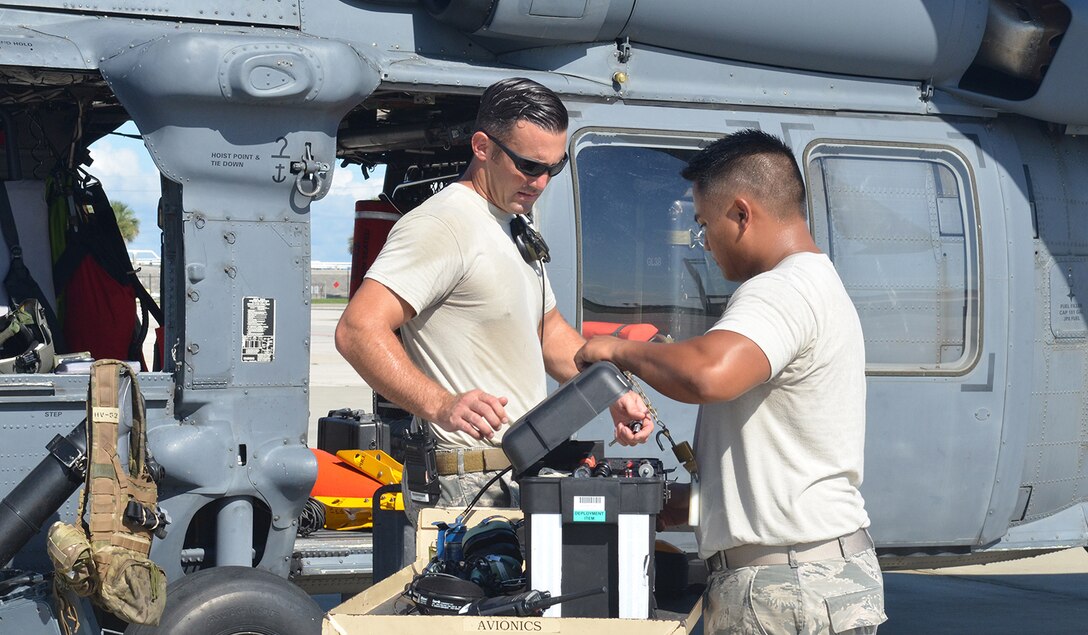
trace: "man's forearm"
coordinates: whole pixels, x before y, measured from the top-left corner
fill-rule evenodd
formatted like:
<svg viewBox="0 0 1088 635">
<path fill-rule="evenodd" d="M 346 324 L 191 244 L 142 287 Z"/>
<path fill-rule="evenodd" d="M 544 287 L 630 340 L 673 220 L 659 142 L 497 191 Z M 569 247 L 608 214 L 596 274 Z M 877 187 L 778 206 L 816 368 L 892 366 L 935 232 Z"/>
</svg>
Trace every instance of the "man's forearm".
<svg viewBox="0 0 1088 635">
<path fill-rule="evenodd" d="M 734 399 L 770 377 L 770 365 L 763 351 L 746 337 L 729 331 L 713 331 L 702 336 L 675 343 L 645 343 L 609 338 L 603 341 L 600 348 L 586 359 L 610 359 L 619 366 L 636 374 L 664 395 L 683 402 L 700 404 Z M 592 348 L 596 342 L 591 342 L 586 348 Z"/>
<path fill-rule="evenodd" d="M 698 373 L 698 365 L 683 355 L 674 355 L 676 344 L 653 343 L 619 340 L 613 351 L 612 361 L 621 368 L 632 372 L 659 392 L 670 398 L 689 403 L 700 403 L 701 396 L 692 376 Z"/>
<path fill-rule="evenodd" d="M 407 411 L 426 420 L 435 421 L 440 411 L 454 396 L 420 370 L 411 361 L 393 332 L 387 334 L 377 333 L 361 333 L 352 338 L 352 342 L 341 353 L 368 385 L 383 396 Z"/>
</svg>

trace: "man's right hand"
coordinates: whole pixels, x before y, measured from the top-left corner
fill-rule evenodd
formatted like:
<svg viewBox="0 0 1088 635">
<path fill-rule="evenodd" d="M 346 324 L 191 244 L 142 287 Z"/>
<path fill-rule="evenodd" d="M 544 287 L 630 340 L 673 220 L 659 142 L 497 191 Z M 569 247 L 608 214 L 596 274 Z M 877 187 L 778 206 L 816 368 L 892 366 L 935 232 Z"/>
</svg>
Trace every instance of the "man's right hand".
<svg viewBox="0 0 1088 635">
<path fill-rule="evenodd" d="M 441 409 L 435 423 L 448 432 L 462 431 L 477 439 L 491 439 L 501 426 L 510 422 L 504 408 L 508 401 L 507 397 L 496 397 L 478 389 L 452 396 Z"/>
</svg>

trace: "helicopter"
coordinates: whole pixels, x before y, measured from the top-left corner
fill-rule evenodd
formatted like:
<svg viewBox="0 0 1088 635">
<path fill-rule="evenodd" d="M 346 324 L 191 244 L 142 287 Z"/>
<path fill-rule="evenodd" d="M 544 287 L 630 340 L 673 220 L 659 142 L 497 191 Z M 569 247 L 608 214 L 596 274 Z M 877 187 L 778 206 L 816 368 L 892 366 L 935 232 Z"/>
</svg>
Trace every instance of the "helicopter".
<svg viewBox="0 0 1088 635">
<path fill-rule="evenodd" d="M 733 290 L 701 247 L 689 185 L 678 174 L 690 156 L 724 134 L 753 127 L 778 135 L 795 151 L 806 182 L 809 226 L 820 248 L 830 256 L 858 310 L 866 340 L 868 394 L 864 494 L 882 566 L 911 568 L 987 562 L 1088 545 L 1088 414 L 1088 321 L 1080 299 L 1088 290 L 1088 80 L 1079 67 L 1088 52 L 1088 3 L 1071 0 L 929 0 L 807 3 L 628 0 L 199 0 L 182 3 L 37 0 L 0 2 L 0 170 L 27 265 L 52 308 L 57 308 L 49 230 L 49 183 L 64 176 L 91 181 L 86 148 L 131 120 L 161 176 L 161 358 L 138 374 L 147 403 L 148 445 L 165 471 L 159 497 L 174 526 L 151 550 L 181 604 L 242 587 L 230 606 L 287 633 L 278 605 L 316 612 L 288 580 L 298 521 L 317 470 L 306 439 L 310 309 L 310 206 L 330 192 L 334 170 L 385 171 L 381 198 L 367 209 L 387 214 L 406 213 L 464 170 L 479 94 L 495 80 L 522 75 L 553 89 L 569 108 L 569 168 L 555 177 L 534 208 L 535 222 L 551 248 L 548 272 L 561 313 L 587 334 L 641 324 L 663 340 L 698 336 L 718 319 Z M 3 490 L 13 489 L 39 461 L 50 438 L 73 430 L 85 413 L 86 376 L 43 372 L 0 374 L 0 423 L 6 448 Z M 32 573 L 2 587 L 0 618 L 34 634 L 60 632 L 43 586 L 50 568 L 40 534 L 16 551 L 8 567 Z M 647 391 L 674 436 L 691 438 L 696 409 Z M 603 418 L 578 434 L 595 439 L 608 431 Z M 56 515 L 71 518 L 75 496 Z M 98 623 L 85 606 L 87 629 Z M 208 608 L 199 619 L 222 619 Z"/>
</svg>

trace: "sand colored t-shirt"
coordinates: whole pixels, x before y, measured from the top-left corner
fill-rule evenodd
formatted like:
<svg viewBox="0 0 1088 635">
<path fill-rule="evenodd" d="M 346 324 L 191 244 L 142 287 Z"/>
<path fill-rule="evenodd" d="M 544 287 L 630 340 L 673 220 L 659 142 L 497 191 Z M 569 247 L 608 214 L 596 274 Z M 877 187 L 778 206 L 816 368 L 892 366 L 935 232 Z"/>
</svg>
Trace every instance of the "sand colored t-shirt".
<svg viewBox="0 0 1088 635">
<path fill-rule="evenodd" d="M 509 400 L 505 409 L 513 422 L 546 396 L 546 380 L 539 331 L 543 314 L 555 307 L 554 295 L 540 264 L 526 262 L 511 239 L 509 221 L 513 216 L 492 205 L 467 186 L 455 183 L 446 187 L 398 221 L 390 233 L 387 242 L 366 275 L 393 291 L 417 312 L 400 330 L 407 356 L 430 377 L 455 394 L 477 388 Z M 462 432 L 451 433 L 431 425 L 441 448 L 498 446 L 506 425 L 489 442 L 477 440 Z"/>
</svg>

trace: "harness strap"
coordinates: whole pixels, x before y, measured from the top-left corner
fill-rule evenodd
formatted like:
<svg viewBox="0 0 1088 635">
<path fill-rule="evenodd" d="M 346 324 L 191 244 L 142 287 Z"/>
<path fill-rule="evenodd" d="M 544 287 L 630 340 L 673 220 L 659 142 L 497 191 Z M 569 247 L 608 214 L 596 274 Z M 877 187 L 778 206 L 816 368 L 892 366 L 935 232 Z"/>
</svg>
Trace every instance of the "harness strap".
<svg viewBox="0 0 1088 635">
<path fill-rule="evenodd" d="M 111 545 L 125 548 L 146 556 L 150 553 L 152 530 L 124 523 L 126 511 L 132 500 L 148 510 L 156 509 L 157 487 L 149 472 L 147 461 L 145 406 L 136 375 L 126 363 L 115 360 L 100 360 L 92 364 L 88 404 L 90 426 L 88 484 L 84 491 L 92 490 L 92 501 L 89 528 L 92 547 Z M 132 423 L 128 438 L 130 452 L 127 466 L 122 465 L 117 450 L 118 430 L 122 415 L 120 393 L 122 376 L 130 378 Z"/>
<path fill-rule="evenodd" d="M 4 286 L 12 302 L 17 304 L 31 298 L 37 299 L 44 311 L 57 350 L 66 350 L 62 330 L 58 319 L 50 303 L 26 266 L 23 257 L 23 251 L 19 243 L 18 231 L 9 199 L 5 181 L 0 180 L 0 230 L 3 234 L 10 253 L 10 268 L 4 279 Z"/>
</svg>

